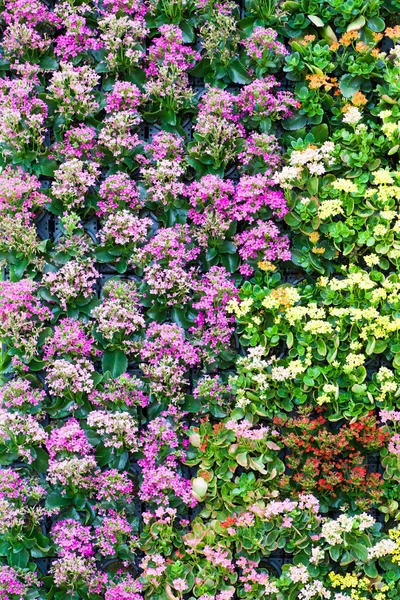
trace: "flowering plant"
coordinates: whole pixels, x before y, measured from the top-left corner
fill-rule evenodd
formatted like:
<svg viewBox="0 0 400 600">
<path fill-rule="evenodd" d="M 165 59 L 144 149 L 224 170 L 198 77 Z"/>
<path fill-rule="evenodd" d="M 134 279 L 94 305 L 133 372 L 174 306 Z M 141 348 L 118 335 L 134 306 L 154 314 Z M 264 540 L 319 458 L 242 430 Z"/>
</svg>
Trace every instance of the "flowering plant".
<svg viewBox="0 0 400 600">
<path fill-rule="evenodd" d="M 399 248 L 400 52 L 399 0 L 217 0 L 53 0 L 0 0 L 0 100 L 0 600 L 397 600 L 400 596 L 399 470 L 400 326 Z"/>
</svg>

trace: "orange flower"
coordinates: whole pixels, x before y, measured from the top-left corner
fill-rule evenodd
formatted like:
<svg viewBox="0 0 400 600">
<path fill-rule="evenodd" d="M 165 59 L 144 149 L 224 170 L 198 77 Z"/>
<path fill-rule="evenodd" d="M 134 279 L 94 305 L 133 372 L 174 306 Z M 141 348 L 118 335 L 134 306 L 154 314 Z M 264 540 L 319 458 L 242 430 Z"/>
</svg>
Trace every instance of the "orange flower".
<svg viewBox="0 0 400 600">
<path fill-rule="evenodd" d="M 358 91 L 353 96 L 351 101 L 354 106 L 360 107 L 364 106 L 367 102 L 367 98 L 366 97 L 362 92 Z"/>
<path fill-rule="evenodd" d="M 383 36 L 383 34 L 381 33 L 373 32 L 372 35 L 375 42 L 377 43 L 382 40 Z"/>
<path fill-rule="evenodd" d="M 296 42 L 303 46 L 307 46 L 310 43 L 314 41 L 316 36 L 314 35 L 305 35 L 303 39 Z"/>
<path fill-rule="evenodd" d="M 212 476 L 209 472 L 205 470 L 202 470 L 197 473 L 198 478 L 199 477 L 202 477 L 207 483 L 211 481 Z"/>
<path fill-rule="evenodd" d="M 314 245 L 320 238 L 319 232 L 315 231 L 308 235 L 310 240 Z"/>
<path fill-rule="evenodd" d="M 325 252 L 325 248 L 320 248 L 315 247 L 311 249 L 314 254 L 323 254 Z"/>
<path fill-rule="evenodd" d="M 306 78 L 309 82 L 309 89 L 318 89 L 323 86 L 326 92 L 330 90 L 337 85 L 337 78 L 330 78 L 325 75 L 321 75 L 313 74 L 311 75 L 307 75 Z"/>
<path fill-rule="evenodd" d="M 291 306 L 291 302 L 288 296 L 286 289 L 282 287 L 283 288 L 279 288 L 272 290 L 270 294 L 272 298 L 276 299 L 282 307 L 288 308 Z"/>
<path fill-rule="evenodd" d="M 400 36 L 400 26 L 398 25 L 394 26 L 396 27 L 391 28 L 387 28 L 385 31 L 385 35 L 391 39 L 393 40 L 399 38 Z"/>
<path fill-rule="evenodd" d="M 370 49 L 368 45 L 361 41 L 356 43 L 355 48 L 356 51 L 361 53 L 362 52 L 366 52 Z"/>
<path fill-rule="evenodd" d="M 331 52 L 335 52 L 339 49 L 340 45 L 339 42 L 335 41 L 329 46 L 329 50 L 333 51 Z"/>
<path fill-rule="evenodd" d="M 213 424 L 213 433 L 217 434 L 221 432 L 224 428 L 225 427 L 224 423 Z"/>
<path fill-rule="evenodd" d="M 348 46 L 354 41 L 360 38 L 360 35 L 358 31 L 352 31 L 345 33 L 340 40 L 340 43 L 344 46 Z"/>
<path fill-rule="evenodd" d="M 227 517 L 224 522 L 221 523 L 221 526 L 225 528 L 230 527 L 236 523 L 236 518 L 234 517 Z"/>
</svg>

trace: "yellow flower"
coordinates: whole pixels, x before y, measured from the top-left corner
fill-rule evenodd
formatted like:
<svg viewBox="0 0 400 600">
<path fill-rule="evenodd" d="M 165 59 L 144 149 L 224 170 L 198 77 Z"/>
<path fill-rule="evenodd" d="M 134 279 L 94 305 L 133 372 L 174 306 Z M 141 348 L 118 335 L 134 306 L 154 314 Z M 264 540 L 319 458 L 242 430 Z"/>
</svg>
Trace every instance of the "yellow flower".
<svg viewBox="0 0 400 600">
<path fill-rule="evenodd" d="M 375 236 L 383 236 L 386 234 L 387 230 L 387 228 L 382 224 L 377 224 L 374 229 L 373 232 Z"/>
<path fill-rule="evenodd" d="M 393 184 L 394 180 L 391 175 L 390 172 L 384 169 L 378 169 L 378 170 L 374 172 L 374 184 L 376 185 L 389 184 Z"/>
<path fill-rule="evenodd" d="M 382 123 L 382 130 L 385 136 L 392 140 L 397 136 L 395 134 L 399 133 L 398 132 L 398 127 L 397 123 L 392 122 Z"/>
<path fill-rule="evenodd" d="M 298 302 L 300 298 L 299 294 L 295 288 L 290 286 L 284 287 L 282 287 L 272 290 L 269 295 L 262 301 L 262 305 L 266 308 L 288 308 Z"/>
<path fill-rule="evenodd" d="M 364 364 L 365 360 L 365 356 L 363 354 L 359 354 L 349 353 L 346 358 L 346 361 L 344 366 L 343 367 L 344 372 L 349 373 L 353 371 L 359 366 L 365 365 Z"/>
<path fill-rule="evenodd" d="M 332 326 L 329 322 L 325 321 L 317 320 L 310 320 L 304 327 L 304 331 L 310 332 L 314 334 L 329 334 L 333 332 Z"/>
<path fill-rule="evenodd" d="M 364 257 L 365 263 L 370 267 L 372 267 L 379 264 L 380 258 L 378 255 L 374 254 L 370 254 L 365 256 Z"/>
<path fill-rule="evenodd" d="M 227 305 L 227 311 L 232 313 L 239 318 L 247 314 L 250 310 L 254 302 L 253 298 L 247 298 L 239 304 L 236 299 L 232 299 Z"/>
<path fill-rule="evenodd" d="M 355 183 L 348 179 L 343 178 L 339 178 L 337 179 L 332 184 L 332 185 L 335 189 L 339 191 L 343 191 L 347 193 L 357 193 L 358 191 L 358 187 Z"/>
<path fill-rule="evenodd" d="M 260 270 L 268 272 L 269 271 L 274 271 L 276 270 L 276 266 L 274 265 L 269 261 L 259 261 L 257 264 L 257 265 Z"/>
<path fill-rule="evenodd" d="M 342 201 L 339 199 L 333 199 L 331 200 L 326 200 L 319 205 L 318 210 L 318 215 L 321 220 L 325 220 L 331 217 L 333 217 L 344 213 L 342 206 Z M 310 237 L 311 240 L 311 236 Z"/>
</svg>

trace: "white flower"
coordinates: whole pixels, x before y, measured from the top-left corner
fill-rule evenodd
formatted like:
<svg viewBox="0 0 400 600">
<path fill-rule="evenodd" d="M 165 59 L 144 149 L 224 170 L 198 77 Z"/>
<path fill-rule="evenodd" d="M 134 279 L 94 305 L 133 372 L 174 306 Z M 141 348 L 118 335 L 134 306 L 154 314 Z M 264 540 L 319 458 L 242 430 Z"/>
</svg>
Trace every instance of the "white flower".
<svg viewBox="0 0 400 600">
<path fill-rule="evenodd" d="M 350 107 L 345 113 L 343 117 L 343 122 L 350 125 L 356 125 L 362 119 L 362 115 L 358 108 L 356 107 Z"/>
</svg>

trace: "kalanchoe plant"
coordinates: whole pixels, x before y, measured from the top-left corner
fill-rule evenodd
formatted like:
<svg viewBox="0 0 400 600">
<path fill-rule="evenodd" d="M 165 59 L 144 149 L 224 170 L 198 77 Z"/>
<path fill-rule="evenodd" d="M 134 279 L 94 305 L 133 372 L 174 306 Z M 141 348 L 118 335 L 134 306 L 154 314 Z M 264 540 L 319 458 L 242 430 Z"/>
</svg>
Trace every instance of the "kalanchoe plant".
<svg viewBox="0 0 400 600">
<path fill-rule="evenodd" d="M 396 600 L 400 597 L 399 468 L 400 328 L 399 239 L 400 53 L 399 0 L 244 0 L 82 0 L 76 1 L 0 0 L 0 151 L 0 375 L 0 600 Z"/>
<path fill-rule="evenodd" d="M 205 501 L 207 509 L 235 511 L 240 506 L 260 500 L 269 495 L 269 491 L 263 486 L 258 486 L 253 471 L 260 473 L 263 477 L 263 482 L 271 481 L 285 470 L 283 464 L 277 456 L 281 446 L 277 445 L 278 437 L 278 432 L 266 427 L 257 428 L 252 426 L 250 422 L 245 420 L 238 422 L 231 420 L 213 425 L 206 420 L 197 428 L 192 428 L 189 439 L 191 446 L 187 459 L 188 464 L 192 465 L 199 464 L 198 476 L 192 483 L 195 495 L 198 500 Z M 248 477 L 243 475 L 234 477 L 239 466 L 247 470 L 252 469 Z M 224 503 L 219 507 L 217 498 L 221 495 Z"/>
<path fill-rule="evenodd" d="M 391 371 L 378 370 L 371 384 L 367 370 L 369 356 L 383 354 L 397 371 L 397 326 L 393 324 L 392 307 L 397 305 L 397 276 L 393 274 L 387 278 L 375 270 L 369 273 L 355 267 L 342 271 L 342 277 L 320 278 L 314 286 L 304 282 L 297 286 L 281 284 L 279 274 L 261 276 L 260 271 L 253 284 L 246 282 L 238 296 L 242 302 L 232 301 L 229 306 L 239 322 L 243 343 L 251 347 L 248 356 L 238 359 L 239 374 L 233 381 L 238 399 L 238 407 L 251 414 L 272 415 L 284 410 L 289 411 L 296 405 L 312 403 L 326 411 L 330 420 L 335 421 L 344 416 L 348 418 L 364 414 L 382 404 L 386 396 L 380 384 L 393 378 Z M 349 326 L 353 332 L 348 336 Z"/>
</svg>

